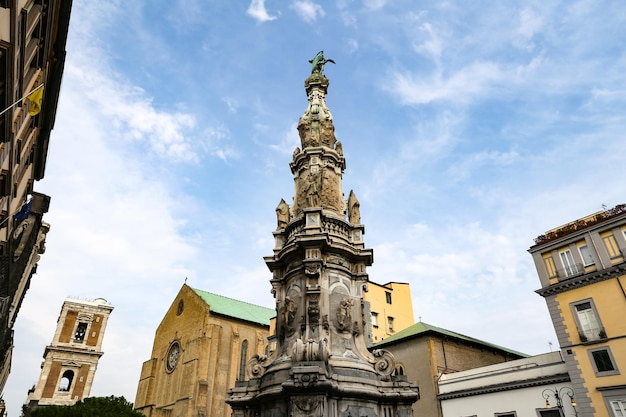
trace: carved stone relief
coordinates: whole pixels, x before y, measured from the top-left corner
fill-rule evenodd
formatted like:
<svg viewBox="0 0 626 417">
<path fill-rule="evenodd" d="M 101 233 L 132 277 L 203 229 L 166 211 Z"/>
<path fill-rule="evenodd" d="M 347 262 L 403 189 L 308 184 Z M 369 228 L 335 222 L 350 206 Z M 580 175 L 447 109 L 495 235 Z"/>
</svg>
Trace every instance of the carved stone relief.
<svg viewBox="0 0 626 417">
<path fill-rule="evenodd" d="M 278 307 L 278 312 L 280 316 L 282 324 L 280 329 L 283 336 L 285 337 L 289 337 L 295 333 L 297 326 L 298 309 L 301 299 L 299 286 L 293 285 L 287 290 L 287 293 L 284 299 Z"/>
<path fill-rule="evenodd" d="M 349 297 L 344 297 L 340 302 L 339 306 L 336 312 L 336 320 L 335 324 L 336 328 L 339 332 L 348 332 L 352 331 L 352 309 L 354 301 Z"/>
<path fill-rule="evenodd" d="M 318 341 L 311 339 L 304 341 L 298 337 L 294 343 L 292 350 L 293 352 L 293 360 L 297 362 L 306 361 L 327 361 L 330 355 L 328 348 L 328 342 L 325 338 Z"/>
<path fill-rule="evenodd" d="M 307 310 L 308 318 L 309 325 L 314 332 L 319 325 L 320 321 L 320 312 L 319 303 L 316 296 L 309 301 L 309 305 Z"/>
<path fill-rule="evenodd" d="M 291 417 L 322 417 L 324 414 L 324 398 L 317 396 L 313 397 L 296 397 L 291 400 L 292 407 L 291 408 Z"/>
<path fill-rule="evenodd" d="M 330 255 L 326 258 L 327 263 L 341 266 L 345 268 L 350 269 L 350 264 L 346 258 L 342 256 L 333 254 L 334 255 Z"/>
</svg>

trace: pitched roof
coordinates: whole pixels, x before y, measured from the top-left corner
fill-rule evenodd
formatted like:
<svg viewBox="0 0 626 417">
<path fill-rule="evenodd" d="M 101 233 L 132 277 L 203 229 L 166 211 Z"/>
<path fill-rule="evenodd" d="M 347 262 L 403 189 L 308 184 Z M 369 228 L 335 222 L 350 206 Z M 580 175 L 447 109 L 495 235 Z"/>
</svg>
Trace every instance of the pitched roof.
<svg viewBox="0 0 626 417">
<path fill-rule="evenodd" d="M 210 312 L 250 322 L 268 326 L 270 323 L 270 319 L 276 315 L 275 310 L 219 295 L 196 289 L 190 287 L 210 308 Z"/>
<path fill-rule="evenodd" d="M 528 357 L 529 355 L 510 349 L 471 337 L 452 331 L 422 322 L 418 322 L 411 326 L 373 345 L 373 348 L 381 347 L 402 341 L 431 333 L 437 334 L 445 337 L 449 337 L 476 345 L 479 345 L 506 352 L 521 358 Z"/>
</svg>

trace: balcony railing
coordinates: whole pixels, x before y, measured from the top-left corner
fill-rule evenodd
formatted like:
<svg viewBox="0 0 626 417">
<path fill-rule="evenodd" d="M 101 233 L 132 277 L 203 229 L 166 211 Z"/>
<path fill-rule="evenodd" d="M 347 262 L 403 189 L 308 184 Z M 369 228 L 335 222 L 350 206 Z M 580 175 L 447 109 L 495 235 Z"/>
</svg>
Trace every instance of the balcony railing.
<svg viewBox="0 0 626 417">
<path fill-rule="evenodd" d="M 557 272 L 559 278 L 567 278 L 582 274 L 585 270 L 583 265 L 581 263 L 577 263 L 575 264 L 564 266 L 566 267 L 562 269 L 558 269 Z"/>
</svg>

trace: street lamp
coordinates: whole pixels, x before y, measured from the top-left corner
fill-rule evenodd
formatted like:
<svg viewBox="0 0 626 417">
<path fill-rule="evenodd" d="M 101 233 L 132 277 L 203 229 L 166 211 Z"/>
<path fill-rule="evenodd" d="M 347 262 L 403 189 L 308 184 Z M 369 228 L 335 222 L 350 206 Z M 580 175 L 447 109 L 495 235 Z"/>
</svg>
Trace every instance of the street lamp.
<svg viewBox="0 0 626 417">
<path fill-rule="evenodd" d="M 552 395 L 556 401 L 556 406 L 561 410 L 561 415 L 565 416 L 562 400 L 565 394 L 569 397 L 571 405 L 574 411 L 576 417 L 577 417 L 576 403 L 574 397 L 574 391 L 569 387 L 563 387 L 559 389 L 555 388 L 554 390 L 550 389 L 546 389 L 542 391 L 542 396 L 546 401 L 546 408 L 551 408 L 551 405 L 549 399 Z"/>
</svg>

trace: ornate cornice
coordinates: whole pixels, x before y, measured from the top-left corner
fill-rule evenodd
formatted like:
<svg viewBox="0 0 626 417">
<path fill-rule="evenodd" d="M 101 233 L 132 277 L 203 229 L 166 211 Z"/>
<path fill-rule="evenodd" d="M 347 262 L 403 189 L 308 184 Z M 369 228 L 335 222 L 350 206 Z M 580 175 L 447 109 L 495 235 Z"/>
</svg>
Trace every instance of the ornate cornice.
<svg viewBox="0 0 626 417">
<path fill-rule="evenodd" d="M 535 291 L 538 294 L 544 297 L 552 296 L 575 289 L 583 287 L 621 276 L 626 274 L 626 261 L 606 269 L 600 270 L 569 278 L 558 282 L 547 287 L 542 288 Z"/>
</svg>

